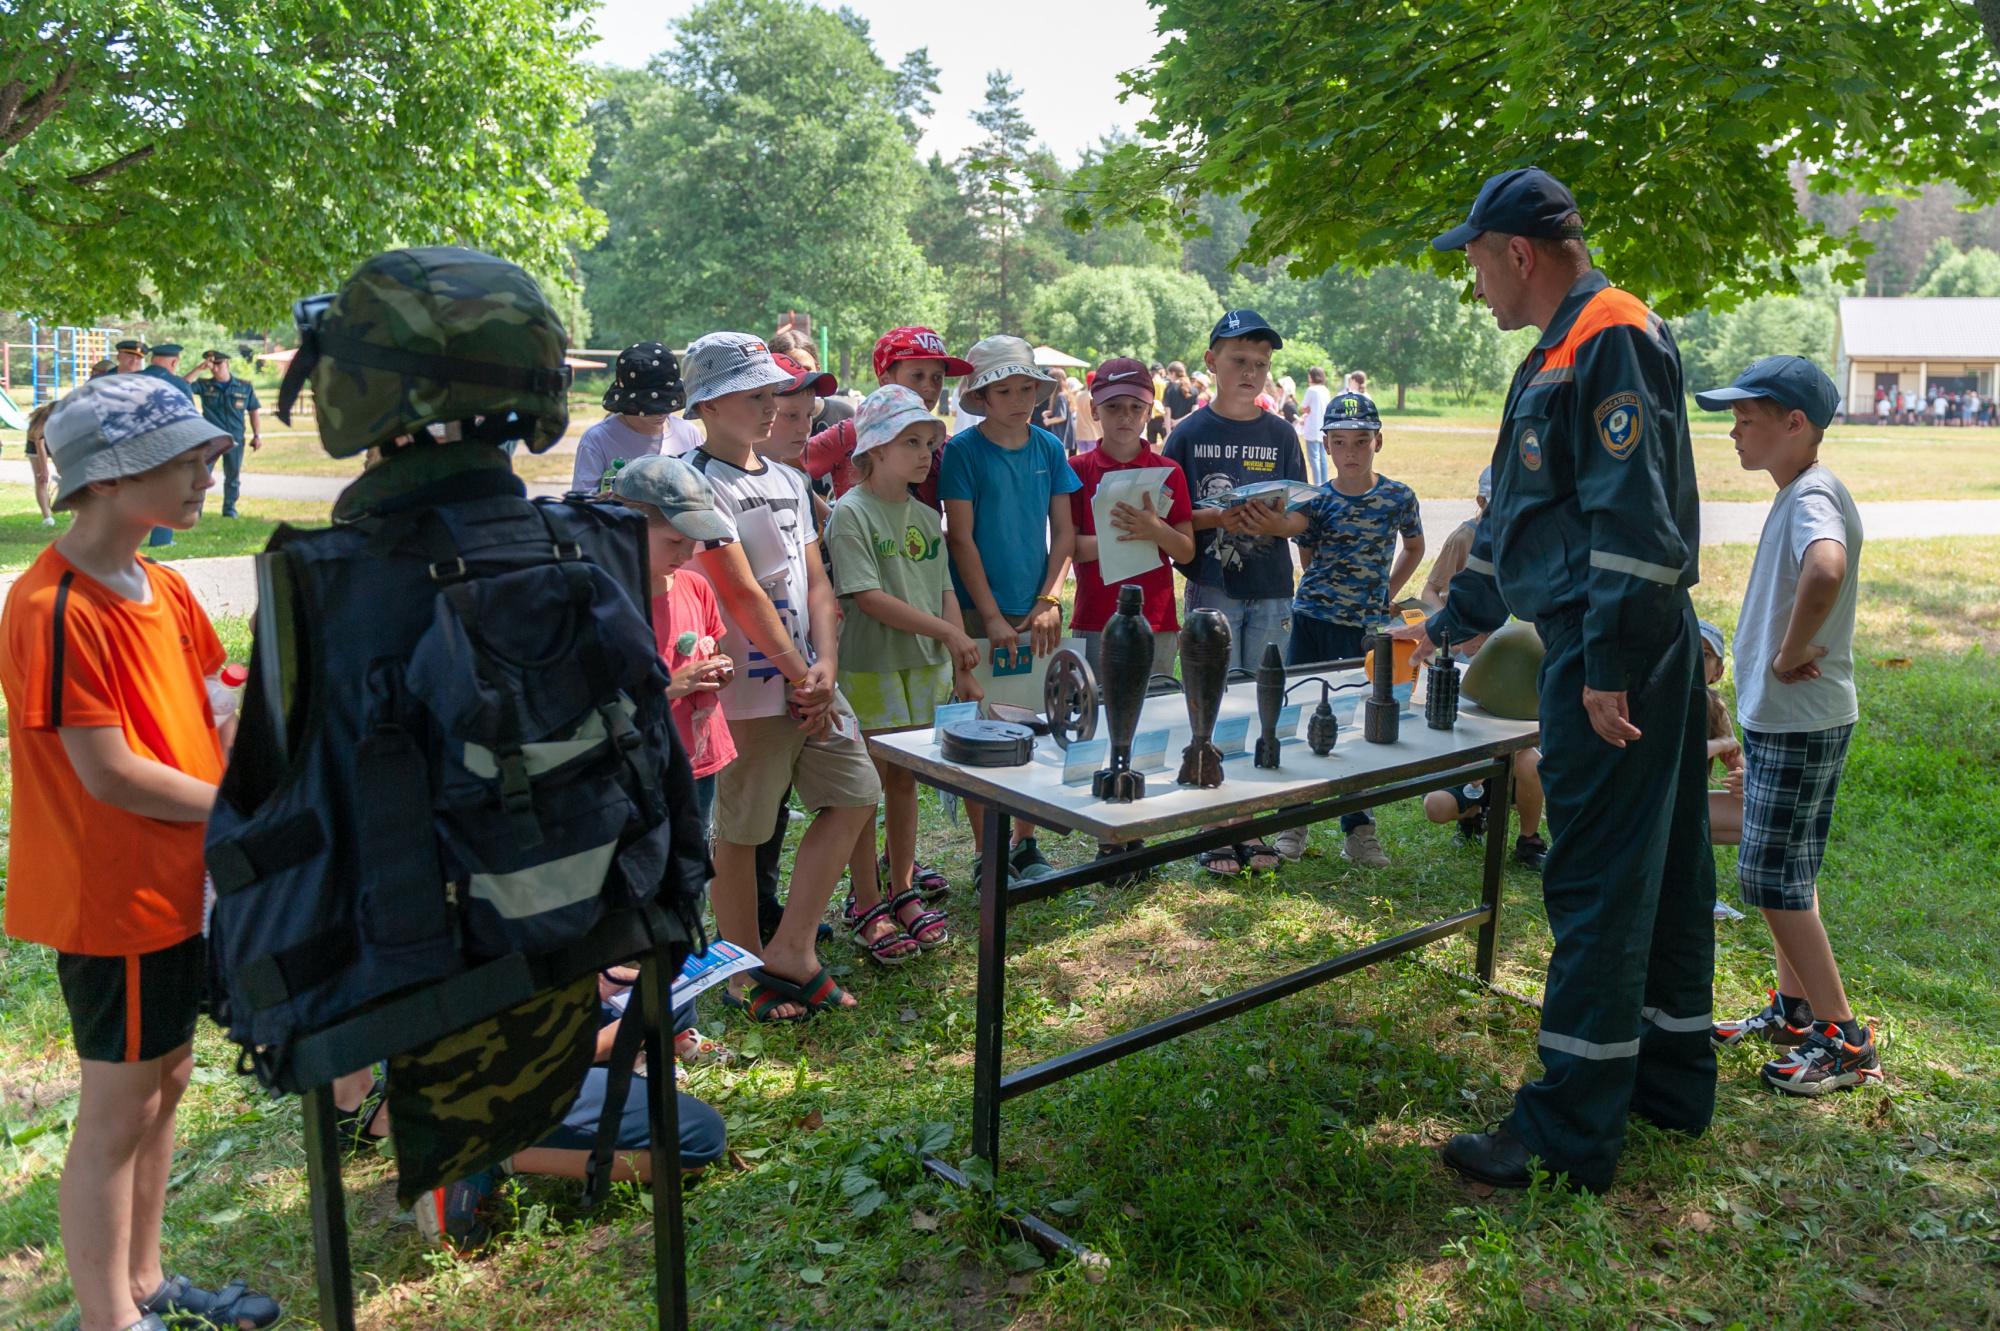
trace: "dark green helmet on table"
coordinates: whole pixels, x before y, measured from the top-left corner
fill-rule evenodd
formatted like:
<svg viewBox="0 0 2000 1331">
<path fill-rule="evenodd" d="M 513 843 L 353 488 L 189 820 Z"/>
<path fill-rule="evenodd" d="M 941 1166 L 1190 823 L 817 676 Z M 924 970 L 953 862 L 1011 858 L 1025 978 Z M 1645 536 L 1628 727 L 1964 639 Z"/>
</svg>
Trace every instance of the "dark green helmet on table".
<svg viewBox="0 0 2000 1331">
<path fill-rule="evenodd" d="M 310 380 L 321 441 L 330 456 L 348 457 L 437 425 L 459 424 L 462 437 L 497 443 L 522 439 L 532 453 L 545 452 L 567 428 L 570 371 L 563 362 L 568 336 L 538 283 L 519 266 L 480 252 L 456 247 L 425 247 L 384 252 L 366 261 L 336 293 L 305 298 L 293 304 L 301 342 L 280 390 L 277 415 L 288 423 L 296 395 Z"/>
<path fill-rule="evenodd" d="M 1534 624 L 1512 618 L 1489 637 L 1469 663 L 1461 684 L 1461 694 L 1492 714 L 1509 719 L 1526 720 L 1538 718 L 1538 674 L 1546 650 Z"/>
</svg>

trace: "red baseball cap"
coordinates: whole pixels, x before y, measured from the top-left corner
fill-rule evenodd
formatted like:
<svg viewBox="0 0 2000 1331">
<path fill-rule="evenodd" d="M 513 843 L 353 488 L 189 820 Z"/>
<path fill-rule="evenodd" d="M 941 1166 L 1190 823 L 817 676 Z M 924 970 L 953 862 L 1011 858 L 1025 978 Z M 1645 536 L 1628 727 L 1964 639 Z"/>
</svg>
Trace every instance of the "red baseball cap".
<svg viewBox="0 0 2000 1331">
<path fill-rule="evenodd" d="M 833 396 L 838 390 L 837 377 L 830 373 L 812 371 L 791 357 L 782 353 L 771 353 L 773 362 L 780 371 L 793 376 L 790 384 L 776 386 L 776 396 L 787 396 L 809 391 L 820 397 Z"/>
<path fill-rule="evenodd" d="M 949 356 L 943 338 L 931 328 L 919 326 L 910 326 L 895 329 L 879 338 L 873 353 L 873 368 L 878 378 L 884 376 L 892 362 L 909 359 L 938 359 L 944 361 L 946 377 L 960 378 L 969 376 L 974 372 L 969 362 Z"/>
<path fill-rule="evenodd" d="M 1117 396 L 1130 396 L 1151 404 L 1155 397 L 1153 379 L 1150 369 L 1143 363 L 1130 357 L 1117 357 L 1105 360 L 1089 376 L 1091 401 L 1100 404 Z"/>
</svg>

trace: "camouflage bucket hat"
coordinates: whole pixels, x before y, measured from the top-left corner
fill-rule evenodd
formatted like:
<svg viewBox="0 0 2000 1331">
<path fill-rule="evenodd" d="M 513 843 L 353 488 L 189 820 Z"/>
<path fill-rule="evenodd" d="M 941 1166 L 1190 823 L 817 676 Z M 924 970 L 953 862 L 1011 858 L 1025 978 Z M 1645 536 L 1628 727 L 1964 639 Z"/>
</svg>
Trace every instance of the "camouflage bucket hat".
<svg viewBox="0 0 2000 1331">
<path fill-rule="evenodd" d="M 332 295 L 305 298 L 293 306 L 301 340 L 279 393 L 278 416 L 289 424 L 291 403 L 310 379 L 322 445 L 332 457 L 350 456 L 437 424 L 466 423 L 465 436 L 496 443 L 519 438 L 536 454 L 550 448 L 567 429 L 570 372 L 563 362 L 568 336 L 537 282 L 518 266 L 483 253 L 456 247 L 425 247 L 384 252 L 368 260 Z M 469 423 L 476 417 L 485 418 L 475 431 Z"/>
</svg>

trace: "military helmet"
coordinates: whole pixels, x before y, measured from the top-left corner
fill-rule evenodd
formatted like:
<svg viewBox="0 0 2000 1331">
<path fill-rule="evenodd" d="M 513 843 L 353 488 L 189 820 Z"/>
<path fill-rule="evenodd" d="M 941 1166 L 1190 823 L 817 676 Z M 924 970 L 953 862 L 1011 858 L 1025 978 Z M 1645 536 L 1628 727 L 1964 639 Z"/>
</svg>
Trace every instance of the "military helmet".
<svg viewBox="0 0 2000 1331">
<path fill-rule="evenodd" d="M 293 305 L 301 342 L 280 390 L 277 415 L 288 423 L 295 396 L 310 379 L 322 445 L 332 457 L 350 456 L 440 424 L 461 423 L 462 436 L 498 443 L 519 438 L 536 454 L 550 448 L 567 429 L 570 371 L 563 362 L 568 336 L 537 282 L 518 266 L 476 250 L 439 246 L 386 251 L 364 262 L 337 293 L 306 298 Z"/>
<path fill-rule="evenodd" d="M 1496 716 L 1527 721 L 1538 717 L 1538 676 L 1545 649 L 1535 625 L 1526 621 L 1511 620 L 1487 638 L 1469 664 L 1461 684 L 1461 694 Z"/>
</svg>

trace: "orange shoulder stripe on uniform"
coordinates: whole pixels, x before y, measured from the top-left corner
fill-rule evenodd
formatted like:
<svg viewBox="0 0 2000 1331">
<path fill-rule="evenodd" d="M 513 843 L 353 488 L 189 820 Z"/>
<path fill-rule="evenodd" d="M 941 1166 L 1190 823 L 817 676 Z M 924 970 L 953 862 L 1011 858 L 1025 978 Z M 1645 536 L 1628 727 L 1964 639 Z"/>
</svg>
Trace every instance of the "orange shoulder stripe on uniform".
<svg viewBox="0 0 2000 1331">
<path fill-rule="evenodd" d="M 1543 370 L 1574 365 L 1576 352 L 1583 343 L 1608 328 L 1621 325 L 1647 329 L 1650 312 L 1645 304 L 1633 294 L 1615 288 L 1606 288 L 1595 295 L 1580 312 L 1564 340 L 1547 353 L 1542 365 Z"/>
</svg>

